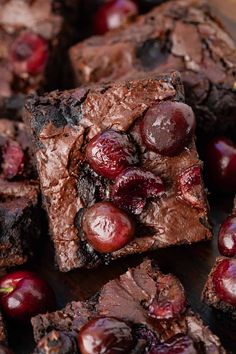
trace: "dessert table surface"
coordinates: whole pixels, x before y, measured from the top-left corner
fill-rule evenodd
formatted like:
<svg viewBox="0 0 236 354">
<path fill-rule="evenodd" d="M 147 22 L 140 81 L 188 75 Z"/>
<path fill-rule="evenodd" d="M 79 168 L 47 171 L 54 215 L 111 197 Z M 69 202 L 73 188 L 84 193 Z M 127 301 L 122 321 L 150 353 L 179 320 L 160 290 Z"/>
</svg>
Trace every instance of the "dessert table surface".
<svg viewBox="0 0 236 354">
<path fill-rule="evenodd" d="M 210 195 L 209 199 L 211 210 L 211 219 L 214 231 L 214 239 L 210 242 L 204 242 L 188 246 L 174 247 L 153 252 L 144 256 L 132 256 L 119 260 L 108 266 L 103 266 L 97 269 L 89 270 L 77 270 L 64 274 L 57 271 L 54 266 L 53 252 L 48 241 L 48 237 L 46 234 L 44 245 L 37 258 L 28 268 L 34 269 L 47 279 L 55 290 L 58 308 L 64 307 L 66 303 L 72 300 L 82 300 L 87 298 L 96 293 L 102 285 L 126 271 L 129 266 L 133 266 L 141 262 L 143 258 L 149 256 L 156 260 L 164 272 L 171 272 L 177 275 L 184 285 L 186 289 L 190 303 L 194 310 L 199 312 L 206 324 L 220 337 L 222 342 L 231 353 L 236 353 L 236 322 L 229 317 L 211 309 L 201 302 L 201 293 L 208 274 L 217 256 L 219 255 L 217 247 L 217 232 L 221 223 L 230 212 L 233 201 L 233 196 L 216 196 Z M 9 341 L 10 345 L 16 354 L 29 354 L 33 350 L 34 344 L 31 327 L 23 325 L 9 325 Z M 209 0 L 213 9 L 223 22 L 227 29 L 236 41 L 236 0 Z"/>
</svg>

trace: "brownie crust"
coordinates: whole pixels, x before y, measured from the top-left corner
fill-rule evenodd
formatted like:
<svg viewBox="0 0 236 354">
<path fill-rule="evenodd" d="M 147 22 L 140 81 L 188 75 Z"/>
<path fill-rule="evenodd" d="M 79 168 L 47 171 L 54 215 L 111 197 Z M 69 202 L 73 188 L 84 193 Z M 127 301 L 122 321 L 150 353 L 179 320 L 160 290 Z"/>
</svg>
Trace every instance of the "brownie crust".
<svg viewBox="0 0 236 354">
<path fill-rule="evenodd" d="M 196 208 L 188 205 L 179 198 L 176 183 L 179 175 L 188 168 L 192 166 L 200 166 L 193 138 L 183 153 L 171 158 L 165 157 L 153 152 L 148 152 L 142 144 L 139 129 L 139 120 L 149 107 L 155 102 L 166 100 L 183 100 L 182 86 L 178 74 L 175 73 L 154 78 L 106 85 L 89 89 L 82 88 L 63 92 L 55 92 L 41 97 L 35 96 L 28 99 L 25 112 L 25 121 L 31 128 L 34 141 L 36 161 L 45 205 L 48 214 L 51 233 L 54 243 L 56 254 L 56 261 L 61 271 L 66 271 L 79 267 L 91 267 L 128 254 L 144 252 L 150 250 L 177 244 L 190 243 L 211 238 L 211 232 L 207 220 L 207 207 L 204 197 L 203 185 L 201 187 L 202 195 L 200 202 L 202 207 Z M 161 176 L 166 183 L 167 189 L 164 197 L 159 200 L 152 200 L 139 216 L 137 221 L 143 226 L 135 239 L 122 249 L 102 257 L 92 252 L 80 233 L 79 216 L 78 212 L 96 202 L 95 189 L 99 176 L 95 175 L 91 178 L 86 171 L 86 167 L 84 159 L 84 147 L 93 136 L 108 128 L 130 133 L 135 141 L 141 147 L 140 155 L 141 167 Z"/>
<path fill-rule="evenodd" d="M 236 45 L 221 25 L 219 20 L 213 16 L 206 2 L 195 0 L 181 0 L 179 1 L 169 1 L 155 8 L 150 12 L 137 18 L 135 22 L 102 36 L 92 37 L 70 48 L 70 56 L 72 67 L 74 71 L 76 85 L 111 81 L 150 75 L 176 69 L 181 72 L 186 94 L 186 101 L 194 110 L 197 118 L 198 128 L 201 137 L 217 134 L 229 133 L 236 140 Z"/>
</svg>

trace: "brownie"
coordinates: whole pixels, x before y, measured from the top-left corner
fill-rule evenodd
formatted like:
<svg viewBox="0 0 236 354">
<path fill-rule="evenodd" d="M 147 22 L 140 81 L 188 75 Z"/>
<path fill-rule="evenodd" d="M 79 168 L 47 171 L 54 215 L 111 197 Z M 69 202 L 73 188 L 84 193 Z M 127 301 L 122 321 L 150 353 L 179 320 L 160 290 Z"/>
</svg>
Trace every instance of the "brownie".
<svg viewBox="0 0 236 354">
<path fill-rule="evenodd" d="M 228 133 L 236 140 L 236 48 L 234 42 L 226 32 L 218 19 L 214 17 L 206 3 L 197 0 L 181 0 L 179 1 L 169 1 L 155 8 L 150 12 L 137 18 L 136 21 L 118 30 L 110 32 L 103 36 L 95 36 L 73 46 L 70 50 L 70 58 L 75 78 L 76 85 L 104 82 L 150 75 L 175 69 L 181 72 L 186 94 L 186 102 L 195 110 L 200 136 L 208 136 L 218 133 Z"/>
<path fill-rule="evenodd" d="M 1 157 L 0 166 L 0 257 L 0 267 L 7 267 L 19 265 L 24 263 L 32 256 L 36 243 L 39 238 L 41 231 L 41 216 L 42 212 L 40 207 L 39 186 L 30 148 L 30 141 L 24 123 L 4 119 L 0 119 L 0 153 Z M 19 161 L 14 160 L 19 148 L 20 156 L 24 157 L 22 165 L 18 166 L 19 170 L 12 170 L 12 166 Z M 11 156 L 9 152 L 14 155 Z"/>
<path fill-rule="evenodd" d="M 0 344 L 2 344 L 6 343 L 7 339 L 5 325 L 2 315 L 2 313 L 0 313 Z"/>
<path fill-rule="evenodd" d="M 61 337 L 61 344 L 56 353 L 78 353 L 78 349 L 70 352 L 64 350 L 66 343 L 73 337 L 77 336 L 82 326 L 90 320 L 101 316 L 112 317 L 122 320 L 132 325 L 133 332 L 137 339 L 136 350 L 131 353 L 147 353 L 149 349 L 157 349 L 159 343 L 165 343 L 175 336 L 187 336 L 192 343 L 192 350 L 188 353 L 226 353 L 221 345 L 219 339 L 203 323 L 200 317 L 191 310 L 188 305 L 184 305 L 184 309 L 175 316 L 168 319 L 155 318 L 150 316 L 149 307 L 157 295 L 157 290 L 158 284 L 163 283 L 163 294 L 167 292 L 170 295 L 168 288 L 173 281 L 175 285 L 175 294 L 178 298 L 178 291 L 184 292 L 183 288 L 179 280 L 172 275 L 165 275 L 160 271 L 158 267 L 149 260 L 146 260 L 135 268 L 130 269 L 118 279 L 112 280 L 103 286 L 99 294 L 91 299 L 83 302 L 74 302 L 70 303 L 62 310 L 37 316 L 32 319 L 35 341 L 40 343 L 38 349 L 35 353 L 46 353 L 45 347 L 43 350 L 42 343 L 48 343 L 53 336 Z"/>
<path fill-rule="evenodd" d="M 36 90 L 45 88 L 49 89 L 56 88 L 60 85 L 61 71 L 62 62 L 65 67 L 65 51 L 73 42 L 75 35 L 75 26 L 78 9 L 78 0 L 65 0 L 61 1 L 55 0 L 0 0 L 0 64 L 1 81 L 0 86 L 0 106 L 4 100 L 13 96 L 16 100 L 18 94 L 33 92 Z"/>
<path fill-rule="evenodd" d="M 211 238 L 211 231 L 207 220 L 207 206 L 204 194 L 204 190 L 200 176 L 196 191 L 189 180 L 189 195 L 185 197 L 179 189 L 179 179 L 190 171 L 196 168 L 199 173 L 201 165 L 197 154 L 193 137 L 191 137 L 185 149 L 172 158 L 150 151 L 144 146 L 140 135 L 139 124 L 148 108 L 163 101 L 168 102 L 183 100 L 183 91 L 178 73 L 173 73 L 150 79 L 136 80 L 123 83 L 114 83 L 92 88 L 80 88 L 73 90 L 61 92 L 56 91 L 47 95 L 30 97 L 26 104 L 25 119 L 31 130 L 34 142 L 35 154 L 44 202 L 49 219 L 50 229 L 56 253 L 56 261 L 61 271 L 67 271 L 79 267 L 93 267 L 102 262 L 107 263 L 111 260 L 130 254 L 143 252 L 173 245 L 187 244 Z M 162 178 L 165 185 L 165 193 L 160 197 L 150 199 L 140 214 L 135 216 L 136 222 L 139 226 L 134 240 L 124 247 L 117 251 L 103 254 L 95 252 L 84 236 L 81 227 L 81 215 L 85 209 L 97 202 L 110 199 L 109 192 L 113 182 L 101 177 L 90 168 L 85 158 L 85 150 L 88 143 L 96 134 L 111 128 L 128 136 L 139 151 L 139 165 L 142 169 Z"/>
</svg>

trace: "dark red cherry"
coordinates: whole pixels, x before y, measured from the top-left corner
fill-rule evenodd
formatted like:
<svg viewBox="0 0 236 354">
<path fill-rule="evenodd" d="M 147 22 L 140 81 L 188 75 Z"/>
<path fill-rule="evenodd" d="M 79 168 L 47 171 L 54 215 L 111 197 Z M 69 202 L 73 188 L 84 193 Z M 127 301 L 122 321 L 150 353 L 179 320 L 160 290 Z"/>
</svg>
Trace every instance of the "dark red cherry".
<svg viewBox="0 0 236 354">
<path fill-rule="evenodd" d="M 192 339 L 187 336 L 186 336 L 179 334 L 169 339 L 169 340 L 163 343 L 158 345 L 149 352 L 148 354 L 196 354 L 198 353 L 194 346 Z"/>
<path fill-rule="evenodd" d="M 130 167 L 125 170 L 117 177 L 113 186 L 111 190 L 111 198 L 117 206 L 130 212 L 134 214 L 140 214 L 145 206 L 147 201 L 147 199 L 160 197 L 164 191 L 164 186 L 161 178 L 148 171 L 145 171 L 139 168 L 134 167 Z"/>
<path fill-rule="evenodd" d="M 25 160 L 24 153 L 21 147 L 18 142 L 14 141 L 8 141 L 4 147 L 3 149 L 3 153 L 2 160 L 3 158 L 2 167 L 3 174 L 6 179 L 11 179 L 22 174 L 24 168 L 24 164 Z"/>
<path fill-rule="evenodd" d="M 232 257 L 236 255 L 236 215 L 231 215 L 233 216 L 230 216 L 225 220 L 221 226 L 218 236 L 218 244 L 219 252 L 223 255 L 228 257 Z"/>
<path fill-rule="evenodd" d="M 108 31 L 119 27 L 124 24 L 132 17 L 138 14 L 138 8 L 134 1 L 130 0 L 110 0 L 101 6 L 97 12 L 94 19 L 94 29 L 95 33 L 99 34 L 103 34 Z"/>
<path fill-rule="evenodd" d="M 92 320 L 82 327 L 78 336 L 78 344 L 81 354 L 119 354 L 123 353 L 127 354 L 133 346 L 133 342 L 132 331 L 130 327 L 124 322 L 115 318 L 109 317 L 101 317 Z"/>
<path fill-rule="evenodd" d="M 11 50 L 11 56 L 14 69 L 17 74 L 27 73 L 32 75 L 36 75 L 42 72 L 47 64 L 48 56 L 48 46 L 47 42 L 43 38 L 36 34 L 32 33 L 24 33 L 18 37 L 13 44 Z"/>
<path fill-rule="evenodd" d="M 181 314 L 185 310 L 186 302 L 186 298 L 184 289 L 182 285 L 178 279 L 172 275 L 161 275 L 157 280 L 157 291 L 155 297 L 151 303 L 148 308 L 148 312 L 149 316 L 153 317 L 159 320 L 165 320 L 174 318 Z"/>
<path fill-rule="evenodd" d="M 94 137 L 89 143 L 86 148 L 86 157 L 89 164 L 94 171 L 103 176 L 107 178 L 113 179 L 127 167 L 134 164 L 138 163 L 138 157 L 135 145 L 134 145 L 129 136 L 125 133 L 120 132 L 112 130 L 106 130 L 99 134 Z"/>
<path fill-rule="evenodd" d="M 148 149 L 152 150 L 162 155 L 173 156 L 181 152 L 188 143 L 194 132 L 195 128 L 195 116 L 190 106 L 180 102 L 175 102 L 168 101 L 160 103 L 156 103 L 148 109 L 140 125 L 142 138 L 144 143 Z"/>
<path fill-rule="evenodd" d="M 44 313 L 54 308 L 55 302 L 55 296 L 49 285 L 39 276 L 35 273 L 27 271 L 16 271 L 16 272 L 8 274 L 1 278 L 0 283 L 0 301 L 3 312 L 10 319 L 21 321 L 29 321 L 30 318 L 40 313 Z"/>
<path fill-rule="evenodd" d="M 133 239 L 135 230 L 134 223 L 132 219 L 124 212 L 110 202 L 100 202 L 95 204 L 86 210 L 83 216 L 82 221 L 82 227 L 86 238 L 88 242 L 93 248 L 99 252 L 104 253 L 113 252 L 123 247 Z"/>
<path fill-rule="evenodd" d="M 179 198 L 194 208 L 205 209 L 205 196 L 204 196 L 202 184 L 201 179 L 201 170 L 200 166 L 191 166 L 179 175 L 177 181 Z"/>
<path fill-rule="evenodd" d="M 223 137 L 216 137 L 210 141 L 206 148 L 205 153 L 205 170 L 209 188 L 217 191 L 218 192 L 236 192 L 236 148 L 233 144 L 231 140 Z"/>
<path fill-rule="evenodd" d="M 232 305 L 232 306 L 236 306 L 236 259 L 224 259 L 218 263 L 213 273 L 213 283 L 217 294 L 220 299 Z"/>
</svg>

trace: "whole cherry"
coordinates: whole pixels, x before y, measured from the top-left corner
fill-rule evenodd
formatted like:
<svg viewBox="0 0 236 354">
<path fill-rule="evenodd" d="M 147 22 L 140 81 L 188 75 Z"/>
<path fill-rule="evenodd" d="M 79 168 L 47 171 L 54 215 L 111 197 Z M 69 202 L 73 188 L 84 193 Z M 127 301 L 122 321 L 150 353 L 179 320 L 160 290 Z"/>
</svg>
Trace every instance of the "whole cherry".
<svg viewBox="0 0 236 354">
<path fill-rule="evenodd" d="M 93 205 L 86 210 L 82 218 L 82 227 L 86 238 L 89 244 L 97 251 L 102 253 L 106 253 L 115 251 L 125 246 L 129 242 L 133 239 L 135 229 L 133 220 L 122 210 L 112 204 L 114 203 L 103 201 L 105 202 L 100 202 Z"/>
<path fill-rule="evenodd" d="M 212 277 L 215 290 L 218 296 L 221 300 L 226 302 L 232 305 L 232 306 L 236 306 L 236 290 L 235 292 L 236 286 L 236 259 L 230 259 L 226 258 L 222 260 L 216 265 L 216 266 L 213 272 L 213 277 Z"/>
<path fill-rule="evenodd" d="M 138 8 L 134 1 L 130 0 L 110 0 L 102 5 L 99 9 L 95 15 L 94 20 L 94 29 L 95 33 L 99 34 L 103 34 L 108 31 L 117 28 L 126 23 L 129 18 L 134 16 L 138 14 Z"/>
<path fill-rule="evenodd" d="M 43 313 L 54 309 L 55 303 L 55 296 L 53 291 L 46 281 L 44 280 L 34 272 L 26 271 L 16 271 L 16 272 L 8 274 L 1 278 L 0 283 L 0 301 L 3 312 L 9 319 L 26 322 L 30 320 L 30 318 L 40 313 Z"/>
<path fill-rule="evenodd" d="M 231 215 L 224 221 L 220 228 L 220 230 L 218 236 L 218 245 L 219 251 L 222 255 L 230 257 L 232 257 L 236 255 L 236 215 Z"/>
<path fill-rule="evenodd" d="M 129 325 L 122 321 L 118 319 L 111 317 L 100 317 L 92 320 L 83 326 L 79 333 L 78 340 L 79 349 L 81 354 L 115 354 L 128 353 L 132 349 L 133 343 L 132 331 Z"/>
<path fill-rule="evenodd" d="M 32 75 L 36 75 L 42 72 L 47 64 L 48 56 L 48 45 L 45 39 L 38 35 L 33 33 L 29 33 L 25 32 L 16 39 L 11 48 L 10 56 L 12 61 L 15 72 L 20 75 L 20 74 L 27 73 Z"/>
<path fill-rule="evenodd" d="M 224 137 L 216 137 L 210 141 L 206 147 L 204 156 L 206 176 L 209 188 L 218 192 L 236 192 L 236 148 L 232 141 Z"/>
<path fill-rule="evenodd" d="M 190 141 L 195 129 L 195 117 L 191 107 L 181 102 L 173 102 L 167 101 L 160 103 L 156 103 L 148 109 L 141 122 L 140 126 L 142 139 L 147 148 L 160 154 L 166 156 L 174 156 L 180 153 Z"/>
</svg>

